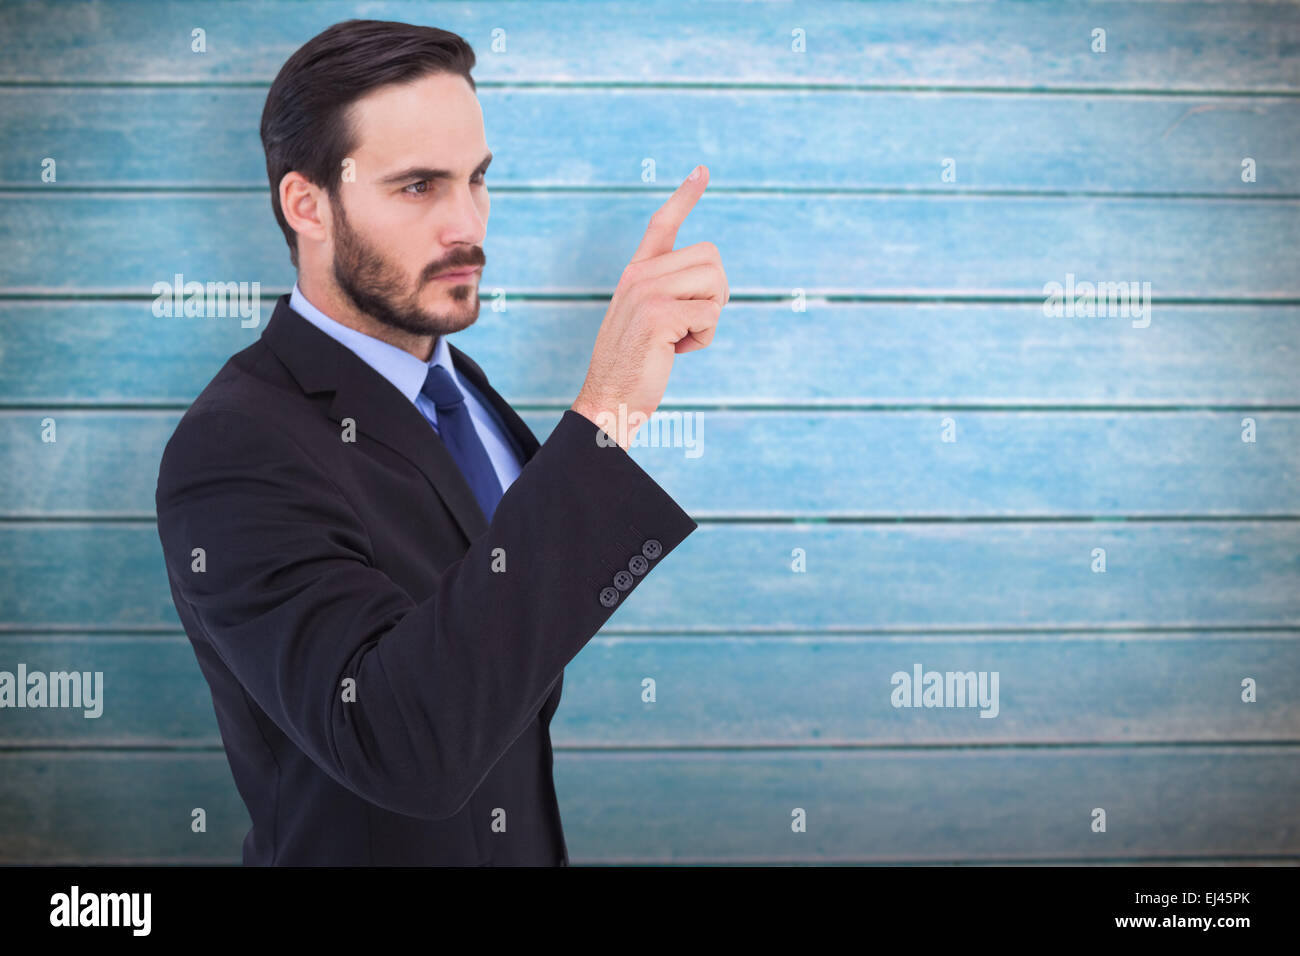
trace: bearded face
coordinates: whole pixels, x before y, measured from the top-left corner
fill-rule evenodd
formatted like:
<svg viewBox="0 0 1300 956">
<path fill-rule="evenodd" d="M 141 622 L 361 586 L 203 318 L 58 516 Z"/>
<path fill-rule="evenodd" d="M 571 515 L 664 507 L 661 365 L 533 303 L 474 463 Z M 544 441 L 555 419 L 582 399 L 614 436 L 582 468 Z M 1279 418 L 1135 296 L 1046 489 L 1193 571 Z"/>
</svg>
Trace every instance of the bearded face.
<svg viewBox="0 0 1300 956">
<path fill-rule="evenodd" d="M 341 199 L 332 204 L 336 240 L 332 271 L 337 284 L 356 309 L 389 327 L 415 335 L 438 335 L 455 333 L 471 325 L 478 317 L 480 306 L 478 287 L 480 273 L 460 277 L 438 278 L 439 274 L 453 270 L 482 267 L 485 258 L 480 248 L 459 247 L 441 260 L 427 264 L 413 279 L 396 263 L 389 260 L 348 222 Z"/>
</svg>

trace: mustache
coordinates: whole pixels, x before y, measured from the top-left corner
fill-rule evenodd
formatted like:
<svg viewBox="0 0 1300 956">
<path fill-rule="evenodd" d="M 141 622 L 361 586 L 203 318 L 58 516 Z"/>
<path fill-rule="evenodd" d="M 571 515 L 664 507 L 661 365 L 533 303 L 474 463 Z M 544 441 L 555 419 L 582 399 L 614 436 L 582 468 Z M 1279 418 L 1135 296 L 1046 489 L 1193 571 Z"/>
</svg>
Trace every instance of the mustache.
<svg viewBox="0 0 1300 956">
<path fill-rule="evenodd" d="M 477 255 L 469 258 L 462 257 L 457 260 L 431 264 L 424 269 L 421 276 L 421 284 L 428 282 L 443 272 L 452 271 L 468 268 L 477 268 L 485 265 L 485 256 L 480 250 Z"/>
</svg>

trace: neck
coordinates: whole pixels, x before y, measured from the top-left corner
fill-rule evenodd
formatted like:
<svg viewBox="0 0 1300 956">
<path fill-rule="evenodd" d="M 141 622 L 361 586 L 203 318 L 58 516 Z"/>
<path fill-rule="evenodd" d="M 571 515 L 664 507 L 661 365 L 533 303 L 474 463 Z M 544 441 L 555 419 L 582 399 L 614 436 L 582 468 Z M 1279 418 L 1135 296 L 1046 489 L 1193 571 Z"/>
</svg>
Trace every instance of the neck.
<svg viewBox="0 0 1300 956">
<path fill-rule="evenodd" d="M 333 282 L 314 280 L 300 274 L 297 282 L 303 295 L 315 306 L 328 316 L 341 324 L 407 352 L 426 363 L 432 357 L 438 336 L 412 333 L 382 323 L 366 313 L 359 311 Z"/>
</svg>

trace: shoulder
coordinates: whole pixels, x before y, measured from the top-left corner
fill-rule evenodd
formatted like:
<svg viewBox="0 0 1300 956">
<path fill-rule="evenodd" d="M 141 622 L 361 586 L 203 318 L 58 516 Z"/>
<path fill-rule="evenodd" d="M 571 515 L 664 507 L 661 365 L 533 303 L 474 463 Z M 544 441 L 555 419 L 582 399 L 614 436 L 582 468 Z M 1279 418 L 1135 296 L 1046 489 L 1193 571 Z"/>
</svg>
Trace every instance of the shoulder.
<svg viewBox="0 0 1300 956">
<path fill-rule="evenodd" d="M 319 414 L 273 352 L 259 341 L 230 357 L 183 414 L 164 448 L 159 470 L 159 487 L 219 465 L 224 469 L 262 465 L 273 459 L 305 458 L 294 436 Z"/>
</svg>

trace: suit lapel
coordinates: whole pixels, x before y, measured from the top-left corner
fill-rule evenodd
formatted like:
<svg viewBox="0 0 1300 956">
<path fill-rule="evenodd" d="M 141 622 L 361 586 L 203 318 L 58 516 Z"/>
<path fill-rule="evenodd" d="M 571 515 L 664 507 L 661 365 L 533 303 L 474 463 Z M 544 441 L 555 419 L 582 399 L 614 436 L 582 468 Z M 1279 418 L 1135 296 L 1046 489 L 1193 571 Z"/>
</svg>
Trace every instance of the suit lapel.
<svg viewBox="0 0 1300 956">
<path fill-rule="evenodd" d="M 397 388 L 346 347 L 290 309 L 288 295 L 282 295 L 261 337 L 288 369 L 307 395 L 333 391 L 328 416 L 341 425 L 345 418 L 354 421 L 356 429 L 401 455 L 418 469 L 447 506 L 468 540 L 474 540 L 487 529 L 487 520 L 457 464 L 420 411 Z M 489 386 L 482 370 L 457 348 L 450 347 L 458 374 L 465 374 L 488 399 L 531 459 L 539 446 L 536 438 L 509 405 Z"/>
</svg>

